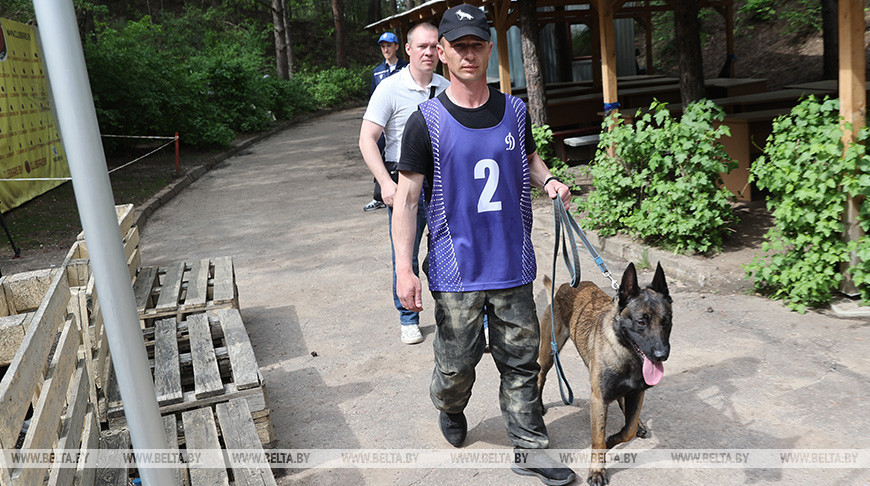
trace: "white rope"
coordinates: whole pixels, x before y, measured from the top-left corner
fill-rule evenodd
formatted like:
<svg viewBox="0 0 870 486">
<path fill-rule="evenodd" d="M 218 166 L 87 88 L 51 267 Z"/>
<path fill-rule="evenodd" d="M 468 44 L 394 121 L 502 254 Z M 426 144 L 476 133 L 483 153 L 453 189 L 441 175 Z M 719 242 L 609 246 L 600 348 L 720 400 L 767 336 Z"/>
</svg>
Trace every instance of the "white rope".
<svg viewBox="0 0 870 486">
<path fill-rule="evenodd" d="M 174 140 L 177 138 L 174 136 L 169 137 L 165 136 L 139 136 L 119 135 L 101 134 L 102 137 L 113 138 L 118 138 L 141 139 L 157 139 L 170 140 Z"/>
<path fill-rule="evenodd" d="M 109 171 L 109 174 L 126 167 L 152 154 L 160 150 L 165 147 L 174 143 L 174 138 L 173 141 L 167 143 L 138 158 L 131 161 L 123 165 Z"/>
<path fill-rule="evenodd" d="M 144 155 L 125 164 L 108 171 L 109 174 L 119 170 L 143 159 L 169 145 L 174 143 L 174 138 L 169 142 L 159 147 Z M 66 177 L 64 178 L 22 178 L 4 179 L 0 179 L 0 182 L 23 181 L 68 181 L 73 179 Z"/>
</svg>

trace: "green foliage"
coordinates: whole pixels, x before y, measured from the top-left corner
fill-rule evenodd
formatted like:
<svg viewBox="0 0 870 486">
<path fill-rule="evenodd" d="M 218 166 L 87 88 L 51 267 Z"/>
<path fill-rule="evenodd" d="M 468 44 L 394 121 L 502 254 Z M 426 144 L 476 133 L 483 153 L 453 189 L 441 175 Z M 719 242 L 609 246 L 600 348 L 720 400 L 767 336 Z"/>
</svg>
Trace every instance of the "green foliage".
<svg viewBox="0 0 870 486">
<path fill-rule="evenodd" d="M 316 107 L 321 108 L 338 104 L 353 99 L 358 99 L 367 95 L 370 87 L 371 77 L 371 67 L 355 68 L 349 68 L 333 67 L 325 70 L 307 71 L 303 72 L 298 75 L 301 85 L 310 96 L 312 101 Z"/>
<path fill-rule="evenodd" d="M 553 133 L 548 125 L 540 126 L 532 125 L 532 133 L 537 149 L 538 154 L 546 165 L 550 168 L 550 172 L 564 183 L 571 188 L 574 188 L 575 176 L 568 171 L 569 167 L 563 160 L 555 156 L 553 146 Z"/>
<path fill-rule="evenodd" d="M 132 134 L 171 134 L 178 131 L 185 143 L 200 146 L 226 146 L 240 132 L 255 132 L 265 130 L 277 119 L 287 119 L 296 114 L 365 97 L 369 84 L 370 69 L 329 69 L 311 73 L 303 72 L 290 81 L 274 77 L 273 59 L 267 55 L 270 39 L 269 27 L 253 22 L 229 22 L 225 11 L 216 8 L 202 9 L 189 7 L 179 15 L 164 14 L 162 23 L 156 23 L 149 17 L 116 25 L 97 21 L 93 34 L 85 39 L 84 50 L 99 120 L 103 133 Z"/>
<path fill-rule="evenodd" d="M 849 194 L 865 199 L 859 207 L 859 219 L 861 228 L 866 234 L 870 234 L 870 193 L 870 156 L 867 152 L 866 146 L 870 139 L 870 128 L 864 127 L 859 133 L 857 143 L 850 145 L 845 154 L 846 159 L 854 162 L 856 167 L 855 176 L 846 180 L 844 187 Z M 861 292 L 862 304 L 870 304 L 870 237 L 864 236 L 859 240 L 854 249 L 859 262 L 850 269 L 853 281 Z"/>
<path fill-rule="evenodd" d="M 756 22 L 768 22 L 781 19 L 787 26 L 784 34 L 788 35 L 819 31 L 822 31 L 821 3 L 817 0 L 794 0 L 790 2 L 785 2 L 773 0 L 747 0 L 738 9 L 738 13 Z"/>
<path fill-rule="evenodd" d="M 729 173 L 736 166 L 717 139 L 730 134 L 726 125 L 714 129 L 713 122 L 724 117 L 722 109 L 707 99 L 689 105 L 679 122 L 671 118 L 663 103 L 653 102 L 649 111 L 631 126 L 618 117 L 607 119 L 591 171 L 595 189 L 580 208 L 589 212 L 586 221 L 605 236 L 622 232 L 679 252 L 695 251 L 706 252 L 719 250 L 723 243 L 724 234 L 735 219 L 730 203 L 732 194 L 722 186 L 720 173 Z M 613 156 L 608 154 L 611 146 L 614 152 Z"/>
<path fill-rule="evenodd" d="M 819 101 L 812 97 L 798 104 L 789 114 L 776 119 L 763 155 L 752 165 L 751 174 L 759 188 L 769 191 L 768 206 L 776 221 L 768 233 L 762 247 L 767 256 L 755 258 L 746 268 L 757 290 L 786 302 L 789 307 L 799 312 L 828 303 L 842 279 L 838 265 L 848 260 L 849 252 L 856 249 L 864 262 L 854 270 L 856 283 L 864 285 L 865 299 L 870 273 L 870 255 L 866 238 L 858 246 L 841 240 L 844 228 L 841 219 L 849 195 L 865 195 L 870 193 L 870 164 L 863 145 L 851 147 L 843 158 L 842 131 L 839 125 L 839 101 L 827 99 Z M 862 221 L 870 221 L 866 204 L 862 211 Z M 860 139 L 867 139 L 865 130 Z"/>
</svg>

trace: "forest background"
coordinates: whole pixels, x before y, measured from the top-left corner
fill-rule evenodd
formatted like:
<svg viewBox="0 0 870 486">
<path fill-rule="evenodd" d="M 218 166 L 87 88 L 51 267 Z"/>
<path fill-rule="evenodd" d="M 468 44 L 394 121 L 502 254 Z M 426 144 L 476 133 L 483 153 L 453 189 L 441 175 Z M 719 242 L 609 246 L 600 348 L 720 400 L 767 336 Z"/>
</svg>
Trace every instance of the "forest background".
<svg viewBox="0 0 870 486">
<path fill-rule="evenodd" d="M 362 103 L 367 99 L 372 68 L 382 60 L 376 44 L 377 35 L 363 29 L 366 24 L 422 4 L 424 0 L 183 0 L 73 0 L 101 130 L 105 134 L 142 135 L 182 135 L 182 168 L 191 167 L 239 139 L 263 132 L 281 121 L 333 107 Z M 831 30 L 823 24 L 836 0 L 735 0 L 738 77 L 765 77 L 770 88 L 796 82 L 812 81 L 832 76 L 824 52 L 829 50 L 824 34 Z M 67 248 L 80 230 L 71 184 L 64 184 L 4 215 L 19 248 Z M 141 203 L 176 177 L 172 147 L 111 175 L 117 202 Z M 707 8 L 697 13 L 704 77 L 716 77 L 724 60 L 724 29 L 721 16 Z M 665 11 L 653 17 L 653 52 L 656 73 L 678 75 L 682 47 L 673 34 L 674 13 Z M 139 141 L 104 139 L 109 169 L 148 151 L 152 147 Z M 36 24 L 31 0 L 5 0 L 0 3 L 0 18 Z M 642 30 L 637 28 L 638 45 L 642 45 Z M 524 8 L 535 1 L 523 0 Z"/>
</svg>

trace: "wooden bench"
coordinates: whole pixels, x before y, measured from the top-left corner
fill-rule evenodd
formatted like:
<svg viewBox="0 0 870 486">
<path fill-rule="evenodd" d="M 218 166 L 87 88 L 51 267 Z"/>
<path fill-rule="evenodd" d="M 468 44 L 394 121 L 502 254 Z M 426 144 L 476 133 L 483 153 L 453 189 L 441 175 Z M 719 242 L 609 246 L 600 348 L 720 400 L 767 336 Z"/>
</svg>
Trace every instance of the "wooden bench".
<svg viewBox="0 0 870 486">
<path fill-rule="evenodd" d="M 712 78 L 704 80 L 705 88 L 705 93 L 707 98 L 719 98 L 767 92 L 767 80 L 756 78 Z"/>
<path fill-rule="evenodd" d="M 800 99 L 806 96 L 813 95 L 817 97 L 822 97 L 826 95 L 834 95 L 834 92 L 826 90 L 796 89 L 785 89 L 774 91 L 722 98 L 718 98 L 712 99 L 713 102 L 726 108 L 726 112 L 731 113 L 737 113 L 785 108 L 791 108 L 797 105 Z"/>
</svg>

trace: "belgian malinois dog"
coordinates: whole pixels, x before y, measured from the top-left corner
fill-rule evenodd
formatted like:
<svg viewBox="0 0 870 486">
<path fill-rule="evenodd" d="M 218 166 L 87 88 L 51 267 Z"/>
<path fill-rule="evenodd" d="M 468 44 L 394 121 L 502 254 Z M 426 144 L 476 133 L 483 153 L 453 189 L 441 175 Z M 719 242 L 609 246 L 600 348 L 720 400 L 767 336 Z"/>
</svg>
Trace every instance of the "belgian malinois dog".
<svg viewBox="0 0 870 486">
<path fill-rule="evenodd" d="M 591 486 L 600 486 L 608 484 L 605 462 L 606 451 L 619 444 L 631 440 L 634 436 L 647 437 L 647 429 L 639 419 L 645 390 L 659 383 L 663 375 L 663 362 L 668 358 L 670 350 L 669 339 L 672 323 L 672 303 L 662 267 L 658 264 L 652 283 L 645 289 L 639 288 L 635 267 L 632 262 L 624 272 L 617 297 L 613 299 L 592 282 L 581 282 L 576 289 L 566 283 L 559 288 L 555 297 L 555 332 L 557 349 L 561 349 L 570 336 L 589 371 L 591 388 L 590 409 L 593 457 L 587 481 Z M 539 359 L 541 369 L 538 380 L 539 393 L 543 390 L 547 374 L 554 362 L 551 347 L 551 318 L 549 306 L 540 321 L 541 341 Z M 605 439 L 607 406 L 616 399 L 625 417 L 625 424 L 621 431 Z M 553 283 L 546 276 L 544 282 L 549 293 Z"/>
</svg>

